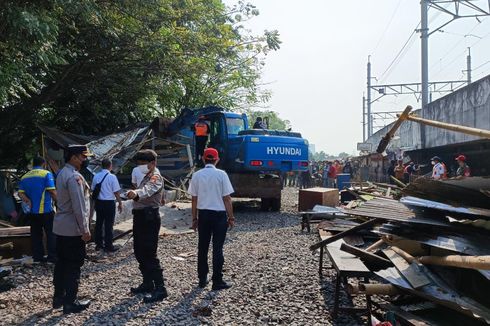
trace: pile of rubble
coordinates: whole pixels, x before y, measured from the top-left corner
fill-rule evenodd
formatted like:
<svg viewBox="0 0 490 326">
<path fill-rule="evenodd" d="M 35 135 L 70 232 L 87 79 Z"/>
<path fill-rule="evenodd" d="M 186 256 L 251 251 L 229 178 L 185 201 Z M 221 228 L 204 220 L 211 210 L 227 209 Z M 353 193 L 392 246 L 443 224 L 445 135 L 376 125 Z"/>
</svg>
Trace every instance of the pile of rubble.
<svg viewBox="0 0 490 326">
<path fill-rule="evenodd" d="M 349 295 L 365 296 L 366 307 L 334 307 L 334 312 L 354 310 L 363 312 L 373 320 L 389 322 L 393 325 L 431 325 L 490 324 L 490 300 L 486 294 L 490 289 L 490 178 L 474 178 L 440 181 L 420 179 L 404 188 L 384 184 L 357 186 L 345 191 L 344 198 L 352 197 L 325 221 L 317 225 L 322 241 L 310 246 L 312 250 L 320 249 L 320 276 L 323 271 L 323 254 L 327 255 L 337 273 L 339 286 L 344 283 L 343 287 Z"/>
</svg>

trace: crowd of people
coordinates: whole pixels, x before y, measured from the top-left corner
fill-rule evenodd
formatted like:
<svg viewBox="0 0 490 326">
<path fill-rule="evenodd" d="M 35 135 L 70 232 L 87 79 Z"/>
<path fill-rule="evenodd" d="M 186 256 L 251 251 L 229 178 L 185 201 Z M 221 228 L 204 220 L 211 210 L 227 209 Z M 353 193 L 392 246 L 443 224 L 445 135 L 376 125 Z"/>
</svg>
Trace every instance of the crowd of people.
<svg viewBox="0 0 490 326">
<path fill-rule="evenodd" d="M 438 156 L 433 156 L 430 161 L 432 168 L 428 173 L 423 174 L 422 171 L 426 165 L 415 164 L 412 160 L 404 164 L 403 159 L 392 160 L 387 170 L 387 175 L 391 184 L 395 182 L 394 178 L 406 184 L 410 183 L 414 176 L 426 176 L 436 180 L 441 180 L 449 178 L 449 177 L 462 178 L 471 176 L 471 170 L 467 162 L 466 156 L 461 154 L 457 156 L 454 160 L 457 164 L 457 168 L 451 172 L 448 168 L 448 165 Z"/>
<path fill-rule="evenodd" d="M 331 161 L 310 161 L 307 171 L 297 172 L 291 172 L 283 173 L 282 176 L 283 187 L 296 187 L 303 189 L 317 186 L 331 188 L 337 187 L 337 175 L 342 174 L 349 174 L 351 178 L 354 173 L 354 167 L 350 161 L 335 160 Z"/>
<path fill-rule="evenodd" d="M 86 257 L 86 245 L 92 238 L 95 242 L 95 250 L 110 253 L 117 250 L 112 241 L 116 209 L 121 213 L 123 193 L 117 177 L 111 172 L 112 162 L 108 159 L 101 160 L 101 171 L 94 176 L 90 187 L 80 171 L 88 166 L 89 158 L 93 155 L 85 145 L 70 145 L 65 150 L 65 165 L 56 175 L 47 170 L 45 160 L 39 156 L 33 159 L 33 168 L 20 180 L 19 193 L 31 226 L 33 260 L 37 263 L 54 264 L 53 275 L 54 291 L 52 305 L 53 309 L 63 308 L 64 314 L 81 312 L 89 307 L 90 300 L 77 300 L 81 271 Z M 142 276 L 142 284 L 129 289 L 133 295 L 144 294 L 143 302 L 150 303 L 163 300 L 168 296 L 162 269 L 157 253 L 161 219 L 159 207 L 164 204 L 164 182 L 157 165 L 157 152 L 148 149 L 137 152 L 133 160 L 136 164 L 132 176 L 132 189 L 125 193 L 124 197 L 131 201 L 133 218 L 133 251 Z M 198 232 L 198 287 L 207 287 L 209 245 L 213 242 L 212 290 L 223 290 L 231 286 L 223 280 L 223 248 L 227 230 L 235 225 L 230 196 L 234 191 L 227 174 L 216 168 L 219 158 L 218 150 L 208 147 L 202 154 L 204 168 L 193 174 L 188 192 L 192 195 L 192 228 Z M 96 211 L 95 237 L 91 232 L 92 207 Z M 43 232 L 47 239 L 47 249 L 43 243 Z"/>
</svg>

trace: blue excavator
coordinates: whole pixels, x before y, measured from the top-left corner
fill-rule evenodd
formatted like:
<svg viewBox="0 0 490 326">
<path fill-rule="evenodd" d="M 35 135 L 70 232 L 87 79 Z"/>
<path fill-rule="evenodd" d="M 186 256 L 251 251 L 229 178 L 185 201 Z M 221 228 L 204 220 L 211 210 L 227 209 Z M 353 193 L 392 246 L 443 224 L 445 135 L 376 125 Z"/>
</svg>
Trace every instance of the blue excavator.
<svg viewBox="0 0 490 326">
<path fill-rule="evenodd" d="M 199 117 L 203 117 L 210 128 L 209 138 L 207 147 L 212 147 L 218 150 L 220 157 L 218 168 L 225 170 L 228 174 L 235 190 L 234 197 L 249 198 L 261 198 L 261 210 L 280 211 L 282 185 L 281 176 L 288 172 L 303 171 L 308 170 L 308 141 L 302 137 L 300 133 L 282 130 L 256 129 L 250 129 L 247 115 L 227 111 L 222 108 L 213 106 L 199 109 L 184 109 L 178 117 L 161 128 L 157 128 L 156 136 L 162 138 L 186 143 L 193 149 L 195 145 L 195 138 L 192 128 Z"/>
</svg>

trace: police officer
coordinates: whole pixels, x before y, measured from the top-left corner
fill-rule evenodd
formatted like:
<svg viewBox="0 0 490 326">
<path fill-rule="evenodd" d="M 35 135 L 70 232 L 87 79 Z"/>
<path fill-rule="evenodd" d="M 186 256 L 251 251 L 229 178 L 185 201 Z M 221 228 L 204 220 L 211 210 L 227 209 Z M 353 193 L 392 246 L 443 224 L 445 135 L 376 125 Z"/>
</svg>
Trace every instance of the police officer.
<svg viewBox="0 0 490 326">
<path fill-rule="evenodd" d="M 77 313 L 86 309 L 91 304 L 89 300 L 76 300 L 80 278 L 81 269 L 86 255 L 86 244 L 91 238 L 89 227 L 89 187 L 84 178 L 79 172 L 88 165 L 88 157 L 92 155 L 85 145 L 71 145 L 66 149 L 65 164 L 62 170 L 58 173 L 56 181 L 58 211 L 55 216 L 53 226 L 53 232 L 56 236 L 57 261 L 55 265 L 53 281 L 54 287 L 53 308 L 60 308 L 63 304 L 63 313 Z"/>
<path fill-rule="evenodd" d="M 210 130 L 209 126 L 206 122 L 204 116 L 199 116 L 198 121 L 194 124 L 193 128 L 195 133 L 195 159 L 197 164 L 200 165 L 201 163 L 203 153 L 207 143 Z"/>
<path fill-rule="evenodd" d="M 209 245 L 212 238 L 213 246 L 213 261 L 212 290 L 219 290 L 231 288 L 223 279 L 223 275 L 222 271 L 224 262 L 223 247 L 228 227 L 233 227 L 234 221 L 232 202 L 230 196 L 234 191 L 227 174 L 222 170 L 215 168 L 219 161 L 218 151 L 213 148 L 207 148 L 204 152 L 203 160 L 206 166 L 194 174 L 190 183 L 189 192 L 192 197 L 192 228 L 198 231 L 198 269 L 199 287 L 203 288 L 207 285 L 208 263 L 208 255 Z"/>
<path fill-rule="evenodd" d="M 168 296 L 164 283 L 163 274 L 162 269 L 157 254 L 158 238 L 161 222 L 159 211 L 159 207 L 161 203 L 164 189 L 163 179 L 156 165 L 157 161 L 157 154 L 152 150 L 140 150 L 135 157 L 137 167 L 145 176 L 136 190 L 132 190 L 127 193 L 127 197 L 133 200 L 133 223 L 134 253 L 139 265 L 143 278 L 142 284 L 135 288 L 131 288 L 132 294 L 144 293 L 148 293 L 143 300 L 146 303 L 161 301 Z"/>
</svg>

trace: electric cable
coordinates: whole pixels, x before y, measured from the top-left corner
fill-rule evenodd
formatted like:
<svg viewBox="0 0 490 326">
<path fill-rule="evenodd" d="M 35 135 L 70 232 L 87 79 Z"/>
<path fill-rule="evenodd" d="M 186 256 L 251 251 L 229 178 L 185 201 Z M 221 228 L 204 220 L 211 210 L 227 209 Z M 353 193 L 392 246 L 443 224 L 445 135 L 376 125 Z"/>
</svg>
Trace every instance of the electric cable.
<svg viewBox="0 0 490 326">
<path fill-rule="evenodd" d="M 418 28 L 419 27 L 421 22 L 419 22 L 402 47 L 386 69 L 381 75 L 380 77 L 380 81 L 384 80 L 385 76 L 386 78 L 390 75 L 386 75 L 401 56 L 402 58 L 406 52 L 405 49 L 409 49 L 413 43 L 414 42 L 411 43 L 413 37 L 416 33 Z"/>
</svg>

